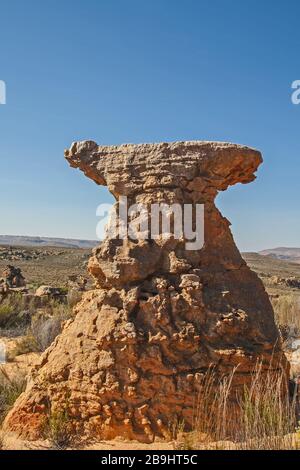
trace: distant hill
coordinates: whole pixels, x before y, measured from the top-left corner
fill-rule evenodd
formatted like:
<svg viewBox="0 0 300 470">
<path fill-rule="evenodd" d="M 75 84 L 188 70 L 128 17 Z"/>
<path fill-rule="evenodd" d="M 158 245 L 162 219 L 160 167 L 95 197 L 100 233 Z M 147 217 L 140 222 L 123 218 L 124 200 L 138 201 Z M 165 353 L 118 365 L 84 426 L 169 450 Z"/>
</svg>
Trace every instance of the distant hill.
<svg viewBox="0 0 300 470">
<path fill-rule="evenodd" d="M 249 252 L 245 253 L 241 253 L 243 257 L 252 270 L 256 272 L 262 277 L 272 276 L 289 277 L 294 277 L 300 278 L 300 264 L 286 260 L 279 259 L 273 256 L 269 255 L 262 255 L 254 252 L 252 253 Z"/>
<path fill-rule="evenodd" d="M 94 247 L 98 245 L 99 241 L 58 238 L 41 237 L 29 236 L 20 236 L 0 235 L 0 245 L 18 246 L 29 247 L 27 246 L 36 247 L 42 247 L 47 246 L 69 248 L 84 248 L 89 249 Z"/>
<path fill-rule="evenodd" d="M 268 249 L 264 250 L 259 253 L 260 254 L 264 256 L 269 256 L 277 259 L 291 262 L 298 263 L 300 264 L 300 248 L 292 248 L 278 247 L 280 248 Z"/>
<path fill-rule="evenodd" d="M 283 279 L 293 278 L 300 279 L 300 262 L 295 264 L 295 260 L 291 261 L 276 258 L 272 254 L 264 255 L 256 253 L 243 253 L 243 257 L 251 269 L 257 273 L 263 282 L 269 295 L 290 295 L 291 293 L 299 295 L 299 289 L 294 289 L 286 284 L 278 284 L 272 280 L 275 278 L 285 278 Z"/>
</svg>

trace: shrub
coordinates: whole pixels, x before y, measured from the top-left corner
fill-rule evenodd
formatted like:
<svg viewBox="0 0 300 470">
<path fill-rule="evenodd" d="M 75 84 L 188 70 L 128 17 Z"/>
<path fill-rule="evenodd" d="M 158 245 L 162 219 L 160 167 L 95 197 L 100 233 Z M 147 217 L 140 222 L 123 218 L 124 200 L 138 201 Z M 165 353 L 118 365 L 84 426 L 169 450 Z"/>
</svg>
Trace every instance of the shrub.
<svg viewBox="0 0 300 470">
<path fill-rule="evenodd" d="M 270 450 L 282 449 L 290 444 L 287 440 L 290 433 L 295 432 L 296 424 L 295 402 L 290 400 L 288 388 L 285 375 L 282 371 L 272 372 L 263 375 L 259 366 L 256 371 L 253 377 L 250 387 L 245 387 L 243 396 L 240 403 L 241 419 L 241 430 L 238 429 L 238 434 L 239 440 L 243 440 L 245 444 L 241 445 L 241 448 L 269 449 Z"/>
<path fill-rule="evenodd" d="M 251 381 L 237 396 L 232 389 L 232 383 L 237 372 L 235 369 L 230 375 L 219 378 L 213 369 L 206 373 L 203 377 L 199 394 L 195 403 L 195 414 L 192 432 L 183 434 L 176 447 L 184 450 L 202 448 L 218 449 L 222 448 L 246 450 L 258 449 L 273 450 L 296 448 L 295 440 L 292 435 L 296 429 L 295 401 L 289 398 L 287 379 L 284 371 L 270 371 L 264 372 L 259 364 L 252 375 Z"/>
<path fill-rule="evenodd" d="M 33 319 L 32 323 L 31 330 L 39 351 L 45 351 L 52 343 L 57 336 L 61 333 L 62 329 L 62 323 L 61 319 L 57 317 L 47 318 L 40 317 Z"/>
<path fill-rule="evenodd" d="M 277 298 L 272 299 L 272 302 L 274 310 L 276 323 L 280 327 L 284 325 L 288 325 L 290 329 L 298 329 L 300 332 L 300 296 L 295 294 L 291 294 L 289 295 L 284 295 Z"/>
<path fill-rule="evenodd" d="M 28 325 L 33 308 L 33 306 L 29 303 L 28 305 L 27 301 L 23 295 L 19 293 L 15 293 L 10 295 L 1 302 L 0 307 L 0 328 L 13 328 Z"/>
<path fill-rule="evenodd" d="M 18 342 L 14 350 L 9 355 L 9 360 L 13 360 L 17 356 L 33 352 L 44 352 L 61 332 L 65 321 L 71 317 L 71 311 L 68 305 L 54 301 L 50 301 L 48 305 L 44 309 L 40 309 L 32 315 L 30 326 L 26 328 L 24 337 Z"/>
<path fill-rule="evenodd" d="M 57 450 L 64 450 L 69 447 L 72 441 L 70 433 L 68 429 L 69 423 L 69 417 L 67 411 L 54 411 L 56 412 L 51 412 L 48 418 L 46 437 L 48 438 L 52 447 Z"/>
<path fill-rule="evenodd" d="M 62 295 L 67 295 L 69 290 L 67 286 L 62 286 L 58 288 L 60 289 L 59 290 Z"/>
<path fill-rule="evenodd" d="M 80 302 L 82 298 L 84 292 L 74 289 L 70 289 L 67 295 L 67 299 L 69 307 L 72 308 Z"/>
<path fill-rule="evenodd" d="M 13 314 L 13 309 L 10 305 L 4 304 L 2 305 L 0 305 L 0 327 L 2 328 L 7 326 L 11 322 Z"/>
<path fill-rule="evenodd" d="M 10 378 L 6 372 L 2 369 L 0 369 L 1 376 L 0 377 L 0 422 L 2 423 L 7 414 L 14 404 L 16 400 L 25 389 L 26 384 L 25 377 L 21 375 L 15 378 Z"/>
<path fill-rule="evenodd" d="M 4 437 L 1 433 L 0 435 L 0 450 L 3 450 L 4 448 Z"/>
<path fill-rule="evenodd" d="M 40 312 L 33 316 L 31 323 L 31 333 L 35 340 L 39 351 L 45 351 L 52 343 L 55 339 L 61 332 L 65 321 L 70 318 L 71 312 L 67 305 L 55 302 L 51 302 L 47 312 Z"/>
</svg>

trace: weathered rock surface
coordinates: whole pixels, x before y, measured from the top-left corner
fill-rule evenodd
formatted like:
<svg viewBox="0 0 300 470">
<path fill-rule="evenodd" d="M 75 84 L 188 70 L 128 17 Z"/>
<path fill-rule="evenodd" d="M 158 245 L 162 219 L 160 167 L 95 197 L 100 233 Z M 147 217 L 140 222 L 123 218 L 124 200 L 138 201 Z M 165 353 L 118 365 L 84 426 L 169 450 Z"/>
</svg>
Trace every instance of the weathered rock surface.
<svg viewBox="0 0 300 470">
<path fill-rule="evenodd" d="M 33 373 L 26 392 L 20 397 L 5 423 L 5 427 L 31 438 L 39 436 L 50 410 L 67 409 L 71 430 L 108 439 L 118 436 L 150 441 L 156 436 L 167 436 L 171 423 L 184 421 L 187 428 L 191 428 L 195 398 L 201 391 L 201 380 L 208 369 L 213 365 L 219 375 L 230 373 L 238 365 L 233 385 L 235 391 L 247 382 L 257 361 L 262 361 L 263 369 L 288 367 L 282 351 L 271 305 L 262 283 L 242 259 L 231 234 L 228 221 L 220 213 L 213 202 L 218 193 L 237 183 L 248 183 L 254 180 L 254 174 L 262 161 L 260 153 L 247 147 L 223 143 L 189 142 L 101 147 L 90 141 L 74 143 L 65 155 L 72 167 L 79 168 L 98 184 L 107 186 L 115 196 L 128 196 L 130 203 L 205 203 L 205 247 L 197 251 L 186 250 L 185 240 L 164 239 L 131 241 L 106 239 L 94 252 L 88 267 L 96 281 L 96 288 L 84 294 L 83 299 L 76 307 L 76 316 L 66 324 L 63 332 L 41 358 Z"/>
</svg>

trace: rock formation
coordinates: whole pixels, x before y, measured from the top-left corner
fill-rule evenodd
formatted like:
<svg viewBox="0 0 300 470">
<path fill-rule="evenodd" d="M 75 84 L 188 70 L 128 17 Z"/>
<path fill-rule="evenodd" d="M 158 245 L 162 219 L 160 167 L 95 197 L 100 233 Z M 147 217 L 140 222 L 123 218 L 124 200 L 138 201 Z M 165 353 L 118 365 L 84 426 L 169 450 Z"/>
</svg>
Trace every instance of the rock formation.
<svg viewBox="0 0 300 470">
<path fill-rule="evenodd" d="M 49 286 L 45 286 L 43 285 L 38 288 L 35 293 L 35 297 L 51 299 L 56 300 L 65 300 L 66 294 L 64 290 L 64 289 L 57 287 Z"/>
<path fill-rule="evenodd" d="M 10 289 L 17 288 L 22 288 L 26 286 L 25 278 L 23 276 L 20 268 L 16 268 L 12 265 L 8 265 L 2 274 L 2 278 L 0 279 L 0 283 L 7 284 L 7 285 Z"/>
<path fill-rule="evenodd" d="M 299 279 L 296 277 L 295 276 L 286 278 L 277 276 L 272 276 L 270 279 L 270 284 L 276 286 L 282 286 L 294 289 L 300 289 L 300 279 Z"/>
<path fill-rule="evenodd" d="M 118 436 L 150 442 L 155 436 L 167 436 L 169 427 L 175 422 L 184 422 L 187 429 L 191 428 L 195 398 L 201 391 L 201 380 L 208 369 L 214 365 L 218 375 L 228 374 L 237 366 L 232 388 L 237 391 L 248 381 L 257 361 L 262 362 L 262 370 L 288 368 L 282 351 L 271 305 L 262 283 L 244 262 L 235 244 L 229 228 L 230 223 L 220 213 L 214 203 L 217 193 L 237 183 L 249 183 L 255 179 L 254 174 L 262 161 L 260 153 L 247 147 L 224 143 L 188 142 L 100 147 L 92 141 L 75 143 L 65 154 L 71 166 L 80 169 L 99 185 L 106 185 L 115 197 L 128 196 L 128 204 L 143 203 L 148 206 L 153 203 L 205 204 L 205 244 L 202 250 L 187 250 L 185 239 L 123 240 L 107 238 L 94 251 L 88 268 L 97 283 L 94 290 L 84 293 L 82 301 L 76 306 L 75 317 L 66 324 L 63 332 L 43 355 L 33 372 L 26 391 L 19 399 L 6 420 L 5 427 L 30 438 L 39 437 L 50 410 L 67 410 L 71 432 L 108 439 Z"/>
</svg>

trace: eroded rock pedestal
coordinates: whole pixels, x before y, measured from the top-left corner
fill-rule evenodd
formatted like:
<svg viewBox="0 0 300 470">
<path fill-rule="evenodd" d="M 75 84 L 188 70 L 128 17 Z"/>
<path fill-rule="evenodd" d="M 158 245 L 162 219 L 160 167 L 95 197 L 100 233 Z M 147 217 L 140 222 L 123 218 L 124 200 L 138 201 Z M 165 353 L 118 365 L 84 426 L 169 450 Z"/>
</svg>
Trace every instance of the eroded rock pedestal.
<svg viewBox="0 0 300 470">
<path fill-rule="evenodd" d="M 281 348 L 272 308 L 261 281 L 247 266 L 236 247 L 229 228 L 229 223 L 213 204 L 217 193 L 236 183 L 250 183 L 262 159 L 259 152 L 242 146 L 221 143 L 193 142 L 98 147 L 94 142 L 74 143 L 65 155 L 72 167 L 79 168 L 90 178 L 100 185 L 106 185 L 116 198 L 121 195 L 128 197 L 128 204 L 143 202 L 148 205 L 155 202 L 190 204 L 205 203 L 205 246 L 201 251 L 186 250 L 185 240 L 105 240 L 94 252 L 88 267 L 96 281 L 96 289 L 86 293 L 76 308 L 76 317 L 65 326 L 64 331 L 44 354 L 34 371 L 26 391 L 19 399 L 6 421 L 5 427 L 31 438 L 38 437 L 50 410 L 67 409 L 70 425 L 74 432 L 110 439 L 119 436 L 147 441 L 156 436 L 167 436 L 169 427 L 175 422 L 184 422 L 188 430 L 192 424 L 195 399 L 201 391 L 201 378 L 212 365 L 220 376 L 229 373 L 238 365 L 232 386 L 236 391 L 248 381 L 257 361 L 263 362 L 263 369 L 287 367 Z"/>
</svg>

